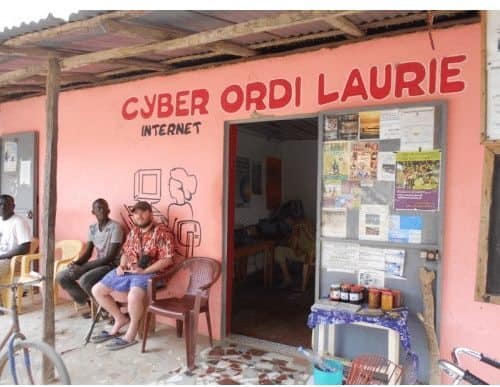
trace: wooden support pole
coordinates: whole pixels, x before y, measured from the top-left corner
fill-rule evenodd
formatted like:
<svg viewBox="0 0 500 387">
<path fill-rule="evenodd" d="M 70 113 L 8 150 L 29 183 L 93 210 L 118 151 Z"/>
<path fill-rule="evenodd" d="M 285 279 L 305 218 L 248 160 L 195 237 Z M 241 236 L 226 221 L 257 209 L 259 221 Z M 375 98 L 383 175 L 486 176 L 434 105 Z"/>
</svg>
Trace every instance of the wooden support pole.
<svg viewBox="0 0 500 387">
<path fill-rule="evenodd" d="M 435 278 L 435 272 L 422 267 L 420 267 L 419 277 L 421 284 L 421 290 L 423 298 L 423 313 L 418 313 L 417 316 L 422 323 L 426 334 L 429 350 L 430 367 L 429 370 L 429 384 L 433 385 L 440 384 L 440 372 L 438 362 L 440 356 L 439 347 L 435 326 L 435 304 L 432 287 L 432 284 Z"/>
<path fill-rule="evenodd" d="M 45 259 L 44 271 L 46 279 L 45 282 L 43 300 L 43 340 L 48 344 L 55 347 L 55 319 L 53 282 L 54 278 L 55 236 L 55 230 L 57 195 L 57 153 L 58 131 L 58 100 L 60 77 L 60 67 L 57 58 L 50 58 L 48 62 L 48 68 L 46 84 L 46 147 L 44 171 L 43 205 L 42 228 L 42 254 Z M 44 357 L 43 362 L 42 376 L 44 384 L 48 384 L 54 377 L 54 370 L 52 364 Z"/>
</svg>

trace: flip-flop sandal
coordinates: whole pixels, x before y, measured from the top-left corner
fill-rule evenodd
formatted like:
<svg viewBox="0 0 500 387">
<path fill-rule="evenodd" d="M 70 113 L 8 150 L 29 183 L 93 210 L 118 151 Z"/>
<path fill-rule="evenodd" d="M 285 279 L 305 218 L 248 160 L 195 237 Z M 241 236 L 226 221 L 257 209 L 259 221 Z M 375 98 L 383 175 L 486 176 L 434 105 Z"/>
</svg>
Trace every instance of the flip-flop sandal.
<svg viewBox="0 0 500 387">
<path fill-rule="evenodd" d="M 105 345 L 105 347 L 109 349 L 110 351 L 114 351 L 122 349 L 133 345 L 137 343 L 137 340 L 130 341 L 130 342 L 125 340 L 120 337 L 115 337 L 110 343 Z"/>
<path fill-rule="evenodd" d="M 91 338 L 91 342 L 96 343 L 102 343 L 111 339 L 119 337 L 118 336 L 118 334 L 113 335 L 108 332 L 109 331 L 103 330 L 100 334 Z"/>
</svg>

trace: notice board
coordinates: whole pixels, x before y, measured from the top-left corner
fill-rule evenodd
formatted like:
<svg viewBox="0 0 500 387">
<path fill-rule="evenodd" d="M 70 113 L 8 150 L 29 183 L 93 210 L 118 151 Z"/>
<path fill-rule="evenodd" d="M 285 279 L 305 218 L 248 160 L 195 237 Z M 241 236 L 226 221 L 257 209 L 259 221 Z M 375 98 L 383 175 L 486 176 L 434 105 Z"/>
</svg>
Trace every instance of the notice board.
<svg viewBox="0 0 500 387">
<path fill-rule="evenodd" d="M 420 358 L 419 380 L 428 381 L 428 352 L 424 330 L 416 316 L 423 308 L 418 271 L 423 266 L 436 271 L 435 293 L 436 301 L 436 326 L 439 327 L 440 313 L 441 261 L 447 258 L 442 256 L 446 149 L 446 102 L 430 102 L 418 104 L 373 106 L 322 112 L 319 121 L 317 202 L 316 299 L 328 297 L 330 285 L 334 283 L 361 283 L 369 286 L 392 288 L 401 290 L 404 303 L 410 310 L 409 328 L 412 339 L 412 349 Z M 386 354 L 385 332 L 356 326 L 340 326 L 335 353 L 350 358 L 365 353 Z M 439 260 L 432 262 L 421 258 L 421 251 L 438 252 Z M 400 359 L 404 361 L 404 350 Z"/>
</svg>

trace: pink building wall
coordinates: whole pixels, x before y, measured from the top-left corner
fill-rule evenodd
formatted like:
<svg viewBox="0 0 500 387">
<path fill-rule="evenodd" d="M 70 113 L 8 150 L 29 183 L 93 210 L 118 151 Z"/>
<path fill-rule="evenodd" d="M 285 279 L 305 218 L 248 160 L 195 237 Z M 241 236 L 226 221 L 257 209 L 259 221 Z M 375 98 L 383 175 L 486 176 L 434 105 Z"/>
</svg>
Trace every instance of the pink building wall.
<svg viewBox="0 0 500 387">
<path fill-rule="evenodd" d="M 435 100 L 446 100 L 448 104 L 448 131 L 446 183 L 441 335 L 441 353 L 446 358 L 454 346 L 467 346 L 498 356 L 500 306 L 474 302 L 474 288 L 480 209 L 481 177 L 483 150 L 479 142 L 480 120 L 480 28 L 478 24 L 433 31 L 436 50 L 432 51 L 427 33 L 416 33 L 403 36 L 381 39 L 284 57 L 273 58 L 96 88 L 64 92 L 60 98 L 57 238 L 86 238 L 87 225 L 94 220 L 90 213 L 90 203 L 97 197 L 105 197 L 110 203 L 113 217 L 118 220 L 122 204 L 133 202 L 133 174 L 140 168 L 161 168 L 163 197 L 157 208 L 165 212 L 172 200 L 168 194 L 168 171 L 179 166 L 198 177 L 198 189 L 191 201 L 195 219 L 201 223 L 203 241 L 195 254 L 210 256 L 220 260 L 223 256 L 223 186 L 224 122 L 264 115 L 273 116 L 288 116 L 308 114 L 328 109 L 396 103 L 410 103 Z M 367 84 L 371 66 L 400 65 L 412 61 L 420 62 L 425 66 L 424 95 L 408 96 L 407 90 L 398 98 L 393 86 L 388 97 L 376 100 L 369 92 L 366 100 L 359 96 L 321 105 L 318 100 L 318 76 L 324 73 L 326 92 L 342 89 L 352 69 L 358 68 Z M 120 113 L 126 98 L 149 96 L 150 102 L 154 94 L 199 88 L 209 90 L 208 113 L 177 117 L 125 120 Z M 245 111 L 244 107 L 231 114 L 221 108 L 220 97 L 226 87 L 232 84 L 245 85 L 259 80 L 267 86 L 272 79 L 283 78 L 294 84 L 296 77 L 301 77 L 300 104 L 293 99 L 283 108 Z M 1 134 L 29 130 L 40 130 L 41 175 L 43 171 L 44 146 L 44 97 L 0 104 Z M 443 58 L 465 55 L 465 59 L 448 67 L 460 69 L 449 81 L 464 81 L 465 89 L 441 94 L 439 86 L 432 92 L 431 59 L 436 58 L 438 70 Z M 199 134 L 156 137 L 140 137 L 140 127 L 153 122 L 202 121 Z M 216 335 L 221 336 L 222 290 L 220 280 L 212 294 L 213 317 Z M 500 376 L 485 368 L 480 374 L 491 381 L 500 381 Z"/>
</svg>

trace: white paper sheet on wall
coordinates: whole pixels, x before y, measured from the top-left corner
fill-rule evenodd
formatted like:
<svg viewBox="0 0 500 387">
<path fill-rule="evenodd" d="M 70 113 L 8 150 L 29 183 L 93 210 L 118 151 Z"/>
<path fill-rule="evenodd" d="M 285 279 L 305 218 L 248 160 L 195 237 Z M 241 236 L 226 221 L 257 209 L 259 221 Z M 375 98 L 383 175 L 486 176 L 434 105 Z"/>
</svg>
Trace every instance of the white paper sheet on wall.
<svg viewBox="0 0 500 387">
<path fill-rule="evenodd" d="M 20 160 L 19 182 L 20 185 L 32 185 L 31 178 L 32 160 Z"/>
<path fill-rule="evenodd" d="M 387 110 L 382 110 L 380 117 L 380 139 L 399 139 L 401 136 L 401 129 L 400 124 L 399 109 L 389 109 Z"/>
<path fill-rule="evenodd" d="M 411 151 L 432 150 L 434 146 L 435 107 L 422 107 L 420 108 L 416 108 L 402 109 L 400 112 L 401 134 L 401 151 Z"/>
<path fill-rule="evenodd" d="M 334 271 L 354 273 L 357 268 L 357 263 L 359 255 L 359 244 L 346 242 L 338 242 L 322 241 L 322 266 L 328 271 Z"/>
</svg>

